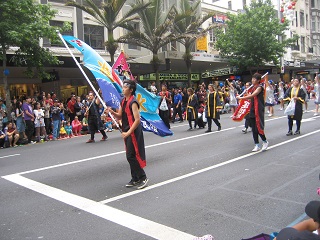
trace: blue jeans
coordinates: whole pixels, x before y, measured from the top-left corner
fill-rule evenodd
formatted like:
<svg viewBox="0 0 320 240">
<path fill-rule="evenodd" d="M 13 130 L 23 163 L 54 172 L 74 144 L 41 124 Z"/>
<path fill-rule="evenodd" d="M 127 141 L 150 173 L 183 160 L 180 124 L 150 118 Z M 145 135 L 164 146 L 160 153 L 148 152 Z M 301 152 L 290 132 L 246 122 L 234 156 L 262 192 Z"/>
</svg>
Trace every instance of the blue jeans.
<svg viewBox="0 0 320 240">
<path fill-rule="evenodd" d="M 59 137 L 60 127 L 60 120 L 53 120 L 53 138 L 56 139 Z"/>
</svg>

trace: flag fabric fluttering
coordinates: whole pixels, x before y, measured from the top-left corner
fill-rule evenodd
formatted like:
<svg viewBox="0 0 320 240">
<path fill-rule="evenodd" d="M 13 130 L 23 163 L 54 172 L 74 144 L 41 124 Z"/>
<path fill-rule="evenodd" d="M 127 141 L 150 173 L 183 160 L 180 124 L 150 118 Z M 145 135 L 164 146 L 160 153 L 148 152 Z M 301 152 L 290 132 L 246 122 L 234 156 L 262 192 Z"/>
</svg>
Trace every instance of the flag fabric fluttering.
<svg viewBox="0 0 320 240">
<path fill-rule="evenodd" d="M 112 67 L 113 69 L 119 76 L 123 80 L 127 79 L 128 80 L 135 80 L 130 70 L 129 64 L 127 63 L 125 55 L 123 51 L 122 51 L 118 57 L 116 61 Z"/>
</svg>

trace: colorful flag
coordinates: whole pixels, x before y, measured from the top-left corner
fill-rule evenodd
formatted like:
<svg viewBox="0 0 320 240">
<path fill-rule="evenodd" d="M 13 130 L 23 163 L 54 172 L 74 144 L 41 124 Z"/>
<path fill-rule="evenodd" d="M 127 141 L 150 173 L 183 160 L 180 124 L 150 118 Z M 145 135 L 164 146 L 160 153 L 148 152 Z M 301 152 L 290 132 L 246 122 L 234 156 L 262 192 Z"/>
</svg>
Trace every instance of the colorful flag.
<svg viewBox="0 0 320 240">
<path fill-rule="evenodd" d="M 118 73 L 119 77 L 123 80 L 127 79 L 128 80 L 135 80 L 130 70 L 129 65 L 126 60 L 126 58 L 124 52 L 121 52 L 116 61 L 112 67 L 115 72 Z"/>
<path fill-rule="evenodd" d="M 84 66 L 88 68 L 93 74 L 96 78 L 98 78 L 103 79 L 112 83 L 120 94 L 122 91 L 122 82 L 118 75 L 114 73 L 111 66 L 93 49 L 88 45 L 84 42 L 72 36 L 62 36 L 65 40 L 66 41 L 78 50 L 83 54 L 83 58 Z"/>
</svg>

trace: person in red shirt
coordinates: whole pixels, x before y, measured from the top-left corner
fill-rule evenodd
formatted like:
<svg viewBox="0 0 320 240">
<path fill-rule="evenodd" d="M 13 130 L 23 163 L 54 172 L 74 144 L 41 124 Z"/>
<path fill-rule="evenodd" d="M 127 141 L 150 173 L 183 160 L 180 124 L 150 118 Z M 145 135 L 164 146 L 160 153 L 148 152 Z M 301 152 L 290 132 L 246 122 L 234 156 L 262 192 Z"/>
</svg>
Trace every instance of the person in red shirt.
<svg viewBox="0 0 320 240">
<path fill-rule="evenodd" d="M 12 147 L 16 147 L 18 145 L 16 144 L 19 139 L 19 134 L 16 129 L 13 123 L 11 122 L 10 121 L 5 129 L 5 132 L 8 138 L 8 140 L 11 148 Z"/>
<path fill-rule="evenodd" d="M 76 96 L 74 95 L 72 95 L 70 100 L 68 101 L 67 105 L 69 112 L 68 117 L 69 115 L 70 121 L 71 123 L 74 120 L 75 116 L 75 111 L 74 106 L 76 102 Z"/>
</svg>

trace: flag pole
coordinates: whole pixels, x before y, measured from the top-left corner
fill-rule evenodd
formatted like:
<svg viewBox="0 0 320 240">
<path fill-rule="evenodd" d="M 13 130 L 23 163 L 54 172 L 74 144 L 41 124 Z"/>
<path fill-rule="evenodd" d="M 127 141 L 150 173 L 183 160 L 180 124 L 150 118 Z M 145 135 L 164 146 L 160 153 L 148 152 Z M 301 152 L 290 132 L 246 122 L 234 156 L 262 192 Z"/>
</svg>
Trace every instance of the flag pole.
<svg viewBox="0 0 320 240">
<path fill-rule="evenodd" d="M 59 30 L 56 30 L 57 33 L 61 40 L 64 44 L 70 54 L 78 67 L 89 84 L 92 89 L 95 93 L 98 98 L 102 104 L 105 110 L 107 107 L 105 103 L 101 97 L 98 92 L 93 85 L 84 71 L 80 64 L 76 59 L 74 55 L 68 46 L 66 42 L 62 36 Z M 122 132 L 119 126 L 119 125 L 111 113 L 110 112 L 108 113 L 112 120 L 116 125 L 120 132 Z"/>
</svg>

